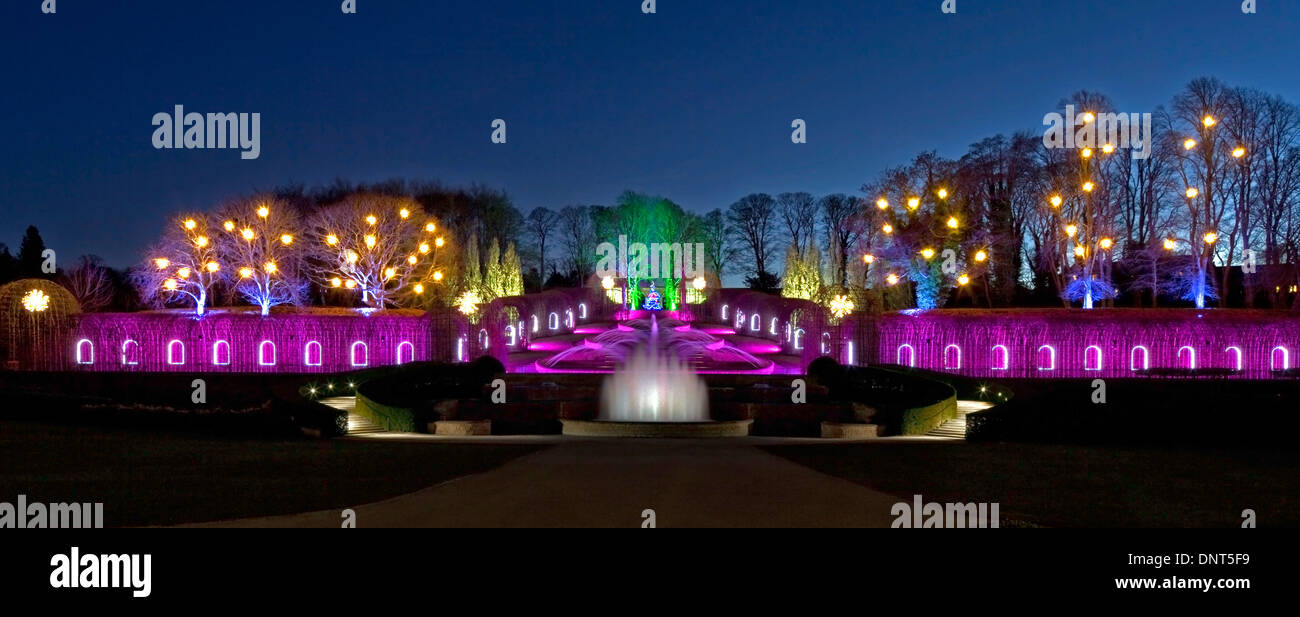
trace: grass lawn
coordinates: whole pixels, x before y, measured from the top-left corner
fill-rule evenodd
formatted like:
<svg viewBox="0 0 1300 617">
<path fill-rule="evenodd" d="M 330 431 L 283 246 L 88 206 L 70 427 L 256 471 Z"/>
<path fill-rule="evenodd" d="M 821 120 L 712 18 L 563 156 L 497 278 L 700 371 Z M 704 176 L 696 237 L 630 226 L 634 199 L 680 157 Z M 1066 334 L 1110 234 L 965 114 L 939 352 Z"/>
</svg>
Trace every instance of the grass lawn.
<svg viewBox="0 0 1300 617">
<path fill-rule="evenodd" d="M 20 493 L 27 496 L 28 503 L 103 502 L 105 526 L 161 525 L 291 513 L 347 507 L 389 498 L 461 476 L 491 469 L 517 457 L 537 451 L 545 446 L 506 444 L 474 444 L 380 443 L 340 440 L 268 440 L 213 437 L 199 434 L 0 421 L 0 501 L 14 503 Z"/>
<path fill-rule="evenodd" d="M 1002 527 L 1018 524 L 1071 527 L 1240 527 L 1242 509 L 1254 509 L 1259 527 L 1300 525 L 1300 454 L 1281 450 L 1237 451 L 1043 445 L 1006 443 L 874 443 L 776 446 L 764 447 L 767 451 L 811 468 L 908 499 L 920 493 L 927 502 L 999 502 Z"/>
</svg>

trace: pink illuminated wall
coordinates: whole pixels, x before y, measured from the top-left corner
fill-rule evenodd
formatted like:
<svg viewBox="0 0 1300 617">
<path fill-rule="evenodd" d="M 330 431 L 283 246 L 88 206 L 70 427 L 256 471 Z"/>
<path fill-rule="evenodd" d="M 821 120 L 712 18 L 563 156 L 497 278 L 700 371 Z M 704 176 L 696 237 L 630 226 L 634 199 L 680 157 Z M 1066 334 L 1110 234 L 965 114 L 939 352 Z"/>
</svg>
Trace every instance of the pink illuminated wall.
<svg viewBox="0 0 1300 617">
<path fill-rule="evenodd" d="M 291 314 L 262 317 L 253 313 L 212 313 L 200 319 L 185 313 L 157 312 L 153 313 L 81 315 L 69 332 L 66 347 L 50 351 L 62 356 L 67 370 L 117 371 L 260 372 L 336 372 L 416 361 L 455 361 L 457 337 L 464 337 L 465 324 L 432 315 L 341 315 Z"/>
<path fill-rule="evenodd" d="M 932 311 L 916 314 L 890 313 L 881 319 L 877 360 L 972 376 L 1029 378 L 1132 377 L 1148 370 L 1157 373 L 1167 369 L 1227 369 L 1240 378 L 1269 378 L 1277 370 L 1295 368 L 1300 350 L 1300 319 L 1276 313 L 1224 310 L 1169 309 L 1021 310 L 992 310 Z"/>
</svg>

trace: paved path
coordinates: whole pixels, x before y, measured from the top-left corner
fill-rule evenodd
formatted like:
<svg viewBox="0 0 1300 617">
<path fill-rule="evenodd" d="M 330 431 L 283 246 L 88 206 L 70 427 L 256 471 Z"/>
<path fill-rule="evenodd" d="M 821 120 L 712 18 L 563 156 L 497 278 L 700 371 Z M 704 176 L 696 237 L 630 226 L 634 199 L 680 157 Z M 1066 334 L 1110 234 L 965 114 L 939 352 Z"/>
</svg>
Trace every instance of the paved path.
<svg viewBox="0 0 1300 617">
<path fill-rule="evenodd" d="M 658 527 L 803 527 L 888 526 L 893 518 L 888 512 L 898 498 L 811 470 L 756 448 L 754 440 L 587 440 L 564 438 L 554 447 L 514 460 L 494 470 L 458 479 L 379 503 L 355 506 L 357 527 L 640 527 L 642 510 L 654 508 Z M 341 519 L 339 510 L 211 523 L 204 526 L 259 527 L 339 527 Z"/>
</svg>

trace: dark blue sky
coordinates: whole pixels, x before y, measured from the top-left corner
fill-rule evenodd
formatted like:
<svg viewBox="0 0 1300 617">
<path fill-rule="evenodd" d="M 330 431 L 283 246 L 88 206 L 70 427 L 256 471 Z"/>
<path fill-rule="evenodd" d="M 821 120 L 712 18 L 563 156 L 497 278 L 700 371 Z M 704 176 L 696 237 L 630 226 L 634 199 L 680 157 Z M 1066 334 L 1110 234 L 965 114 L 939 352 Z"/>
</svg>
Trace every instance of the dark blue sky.
<svg viewBox="0 0 1300 617">
<path fill-rule="evenodd" d="M 940 14 L 941 0 L 659 0 L 657 15 L 641 14 L 641 0 L 436 1 L 358 0 L 358 15 L 342 15 L 339 0 L 58 0 L 57 15 L 41 15 L 40 0 L 3 0 L 0 190 L 0 240 L 15 250 L 25 225 L 36 224 L 64 262 L 82 253 L 97 253 L 118 267 L 136 262 L 169 213 L 292 182 L 316 185 L 340 177 L 363 181 L 399 177 L 488 184 L 508 191 L 519 208 L 610 202 L 624 188 L 662 194 L 697 212 L 725 206 L 747 192 L 856 192 L 865 180 L 927 148 L 959 156 L 972 141 L 1001 132 L 1035 129 L 1061 98 L 1083 88 L 1105 92 L 1123 112 L 1150 111 L 1194 77 L 1208 75 L 1300 100 L 1300 2 L 1259 0 L 1259 14 L 1242 15 L 1239 0 L 958 0 L 958 15 Z M 178 104 L 197 112 L 261 112 L 261 158 L 245 162 L 232 150 L 154 150 L 151 117 Z M 507 119 L 509 144 L 490 144 L 491 120 Z M 792 119 L 808 121 L 808 145 L 790 143 Z"/>
</svg>

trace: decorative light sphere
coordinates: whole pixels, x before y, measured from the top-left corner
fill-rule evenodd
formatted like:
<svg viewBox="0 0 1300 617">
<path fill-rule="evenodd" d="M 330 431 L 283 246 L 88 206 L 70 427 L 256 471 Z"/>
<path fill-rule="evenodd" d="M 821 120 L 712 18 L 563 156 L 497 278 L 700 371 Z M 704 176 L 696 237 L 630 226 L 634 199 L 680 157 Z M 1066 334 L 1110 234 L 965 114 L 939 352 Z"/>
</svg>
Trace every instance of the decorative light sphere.
<svg viewBox="0 0 1300 617">
<path fill-rule="evenodd" d="M 22 305 L 25 310 L 33 313 L 46 311 L 49 307 L 50 302 L 50 298 L 44 291 L 37 289 L 31 289 L 22 297 Z"/>
<path fill-rule="evenodd" d="M 342 284 L 342 280 L 338 277 L 333 277 L 330 282 L 332 287 L 339 288 Z"/>
<path fill-rule="evenodd" d="M 1062 204 L 1063 200 L 1060 195 L 1055 195 L 1050 198 L 1050 202 L 1053 207 L 1058 207 Z"/>
<path fill-rule="evenodd" d="M 981 263 L 987 260 L 987 253 L 983 250 L 978 250 L 974 257 L 976 262 L 980 262 Z"/>
<path fill-rule="evenodd" d="M 1172 239 L 1165 239 L 1163 243 L 1164 250 L 1173 250 L 1176 245 L 1176 241 Z"/>
<path fill-rule="evenodd" d="M 1186 192 L 1186 198 L 1193 199 L 1199 196 L 1199 189 L 1192 187 L 1194 188 L 1188 188 Z"/>
<path fill-rule="evenodd" d="M 865 264 L 870 264 L 874 263 L 874 259 L 875 259 L 874 255 L 868 254 L 867 254 L 863 256 L 863 260 Z"/>
<path fill-rule="evenodd" d="M 927 260 L 929 260 L 934 257 L 935 252 L 933 248 L 925 247 L 921 252 L 922 256 Z"/>
<path fill-rule="evenodd" d="M 407 219 L 410 215 L 410 211 L 406 208 L 402 208 L 399 212 L 399 216 L 403 219 Z"/>
<path fill-rule="evenodd" d="M 1197 145 L 1197 140 L 1189 138 L 1183 142 L 1185 150 L 1190 150 L 1194 149 Z"/>
<path fill-rule="evenodd" d="M 376 246 L 377 240 L 375 236 L 371 235 L 367 235 L 364 239 L 366 246 L 372 248 Z"/>
<path fill-rule="evenodd" d="M 1238 147 L 1233 150 L 1232 155 L 1236 158 L 1241 158 L 1245 156 L 1246 152 L 1245 147 Z"/>
<path fill-rule="evenodd" d="M 435 242 L 435 246 L 440 248 L 444 246 L 445 242 L 444 238 L 440 237 L 438 238 L 437 238 Z"/>
<path fill-rule="evenodd" d="M 266 206 L 260 206 L 257 211 L 257 215 L 261 218 L 267 218 L 269 215 L 269 208 Z"/>
<path fill-rule="evenodd" d="M 954 229 L 958 228 L 959 224 L 958 220 L 954 217 L 950 217 L 946 223 L 948 228 Z"/>
<path fill-rule="evenodd" d="M 1083 119 L 1085 123 L 1090 123 L 1095 121 L 1096 117 L 1093 112 L 1085 112 L 1083 115 Z"/>
<path fill-rule="evenodd" d="M 232 221 L 227 220 L 223 224 L 223 228 L 228 232 L 233 232 L 236 224 Z"/>
<path fill-rule="evenodd" d="M 1102 238 L 1099 243 L 1102 248 L 1108 250 L 1113 246 L 1113 241 L 1109 238 Z"/>
<path fill-rule="evenodd" d="M 369 224 L 373 226 L 377 223 L 377 217 L 373 215 L 368 215 L 365 220 Z"/>
<path fill-rule="evenodd" d="M 436 226 L 434 223 L 430 222 L 428 223 L 427 223 L 425 227 L 425 231 L 429 233 L 432 233 L 436 231 Z"/>
<path fill-rule="evenodd" d="M 887 223 L 882 226 L 882 231 L 886 234 L 892 234 L 893 230 L 893 226 Z"/>
<path fill-rule="evenodd" d="M 607 276 L 602 279 L 602 287 L 606 290 L 611 290 L 614 286 L 614 280 L 611 276 Z"/>
<path fill-rule="evenodd" d="M 166 289 L 170 291 L 176 289 L 178 285 L 177 281 L 169 278 L 164 281 L 163 286 Z"/>
<path fill-rule="evenodd" d="M 886 278 L 886 282 L 890 285 L 896 285 L 899 281 L 899 277 L 895 274 L 891 273 Z"/>
<path fill-rule="evenodd" d="M 1090 181 L 1084 183 L 1082 188 L 1086 192 L 1091 192 L 1095 189 L 1095 184 Z"/>
<path fill-rule="evenodd" d="M 345 287 L 348 289 L 354 289 L 357 285 L 357 284 L 355 280 L 349 280 L 345 282 Z"/>
<path fill-rule="evenodd" d="M 1204 235 L 1203 240 L 1207 245 L 1211 245 L 1217 242 L 1218 237 L 1217 233 L 1213 232 L 1209 232 Z"/>
<path fill-rule="evenodd" d="M 280 240 L 285 246 L 292 244 L 294 238 L 291 234 L 285 233 L 280 236 Z"/>
<path fill-rule="evenodd" d="M 216 261 L 206 264 L 206 268 L 209 272 L 214 273 L 220 271 L 220 265 Z"/>
<path fill-rule="evenodd" d="M 970 282 L 970 278 L 967 274 L 963 274 L 958 277 L 957 281 L 960 286 L 965 286 Z"/>
<path fill-rule="evenodd" d="M 946 189 L 942 188 L 938 190 L 937 194 L 940 199 L 946 199 L 948 196 L 948 192 Z"/>
<path fill-rule="evenodd" d="M 1067 236 L 1073 238 L 1077 233 L 1078 229 L 1076 225 L 1071 224 L 1066 227 Z"/>
<path fill-rule="evenodd" d="M 1113 154 L 1115 150 L 1115 145 L 1107 143 L 1103 147 L 1102 149 L 1105 154 Z"/>
<path fill-rule="evenodd" d="M 209 239 L 204 236 L 197 236 L 194 242 L 197 247 L 202 248 L 206 247 L 209 243 Z"/>
<path fill-rule="evenodd" d="M 907 201 L 908 208 L 914 210 L 918 208 L 920 204 L 920 199 L 916 197 L 912 197 Z"/>
<path fill-rule="evenodd" d="M 241 278 L 248 278 L 254 275 L 254 270 L 250 267 L 245 266 L 240 268 L 239 271 Z"/>
<path fill-rule="evenodd" d="M 250 228 L 244 228 L 241 233 L 242 236 L 245 240 L 250 241 L 254 239 L 255 235 L 254 231 Z"/>
<path fill-rule="evenodd" d="M 697 276 L 694 280 L 692 284 L 697 291 L 701 291 L 705 289 L 707 283 L 703 276 Z"/>
<path fill-rule="evenodd" d="M 1217 125 L 1217 120 L 1211 115 L 1206 115 L 1202 120 L 1203 125 L 1208 128 Z"/>
<path fill-rule="evenodd" d="M 339 241 L 337 235 L 331 234 L 326 237 L 326 243 L 331 246 L 337 245 Z"/>
<path fill-rule="evenodd" d="M 1081 153 L 1083 158 L 1087 159 L 1093 157 L 1093 150 L 1090 148 L 1084 148 Z"/>
<path fill-rule="evenodd" d="M 444 275 L 441 271 L 436 271 L 433 276 L 434 280 L 436 281 L 440 281 L 442 280 Z"/>
<path fill-rule="evenodd" d="M 881 210 L 885 210 L 889 208 L 889 204 L 888 200 L 882 197 L 876 201 L 876 206 Z"/>
<path fill-rule="evenodd" d="M 855 306 L 852 300 L 843 295 L 838 295 L 831 301 L 829 306 L 832 316 L 839 319 L 851 314 Z"/>
<path fill-rule="evenodd" d="M 413 290 L 416 294 L 423 294 L 425 289 L 422 284 L 418 283 L 414 285 Z"/>
<path fill-rule="evenodd" d="M 166 258 L 156 258 L 154 261 L 155 266 L 160 270 L 165 269 L 170 265 L 170 261 Z"/>
<path fill-rule="evenodd" d="M 277 270 L 277 265 L 273 262 L 266 262 L 264 265 L 264 269 L 266 273 L 274 274 Z"/>
<path fill-rule="evenodd" d="M 192 230 L 196 228 L 197 224 L 195 220 L 191 219 L 188 219 L 183 222 L 183 226 L 188 230 Z"/>
<path fill-rule="evenodd" d="M 419 246 L 419 253 L 426 254 L 430 252 L 430 246 L 426 243 L 421 243 Z"/>
<path fill-rule="evenodd" d="M 182 267 L 177 270 L 177 275 L 182 279 L 188 279 L 191 274 L 191 269 L 188 267 Z"/>
</svg>

